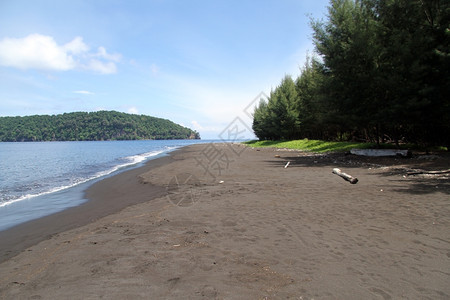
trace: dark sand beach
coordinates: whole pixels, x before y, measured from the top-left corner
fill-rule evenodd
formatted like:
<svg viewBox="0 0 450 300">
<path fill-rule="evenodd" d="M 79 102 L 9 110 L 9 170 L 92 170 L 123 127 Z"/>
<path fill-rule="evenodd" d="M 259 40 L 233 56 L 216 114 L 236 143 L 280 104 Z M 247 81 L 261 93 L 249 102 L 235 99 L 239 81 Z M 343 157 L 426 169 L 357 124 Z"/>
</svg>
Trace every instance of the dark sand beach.
<svg viewBox="0 0 450 300">
<path fill-rule="evenodd" d="M 254 149 L 234 144 L 201 144 L 181 148 L 169 156 L 151 161 L 144 166 L 100 181 L 86 191 L 89 202 L 63 212 L 24 224 L 0 233 L 0 298 L 5 299 L 335 299 L 450 299 L 450 180 L 448 175 L 406 175 L 411 169 L 441 170 L 450 168 L 448 155 L 416 155 L 411 158 L 367 158 L 341 154 L 317 155 L 288 150 Z M 358 184 L 351 184 L 331 172 L 335 167 L 359 179 Z"/>
</svg>

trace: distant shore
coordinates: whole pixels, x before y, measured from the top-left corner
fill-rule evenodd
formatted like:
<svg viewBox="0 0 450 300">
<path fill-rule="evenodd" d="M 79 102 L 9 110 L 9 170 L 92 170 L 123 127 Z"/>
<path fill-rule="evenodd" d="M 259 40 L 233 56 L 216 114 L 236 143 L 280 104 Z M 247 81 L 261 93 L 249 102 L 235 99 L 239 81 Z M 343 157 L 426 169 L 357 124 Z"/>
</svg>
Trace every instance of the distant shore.
<svg viewBox="0 0 450 300">
<path fill-rule="evenodd" d="M 449 279 L 450 228 L 449 181 L 448 177 L 404 176 L 409 168 L 449 167 L 448 156 L 427 159 L 361 158 L 341 154 L 321 155 L 274 149 L 256 149 L 234 144 L 196 144 L 171 152 L 169 156 L 149 161 L 145 166 L 121 173 L 94 184 L 85 192 L 90 201 L 80 206 L 0 232 L 0 251 L 1 259 L 0 298 L 6 299 L 38 297 L 49 298 L 173 298 L 262 299 L 267 298 L 340 299 L 417 298 L 445 299 L 450 296 Z M 335 166 L 359 179 L 358 184 L 350 184 L 331 172 Z"/>
</svg>

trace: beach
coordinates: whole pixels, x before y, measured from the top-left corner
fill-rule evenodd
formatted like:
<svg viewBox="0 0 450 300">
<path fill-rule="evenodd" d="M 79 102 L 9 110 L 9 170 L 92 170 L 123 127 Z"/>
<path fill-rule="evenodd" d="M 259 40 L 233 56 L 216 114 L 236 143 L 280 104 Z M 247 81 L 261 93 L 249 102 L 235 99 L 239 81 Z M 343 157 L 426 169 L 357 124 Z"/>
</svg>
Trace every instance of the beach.
<svg viewBox="0 0 450 300">
<path fill-rule="evenodd" d="M 412 170 L 450 170 L 449 154 L 429 155 L 415 155 L 411 158 L 369 158 L 343 154 L 314 154 L 282 149 L 257 149 L 238 144 L 192 144 L 173 152 L 168 156 L 149 161 L 146 165 L 105 179 L 91 186 L 85 193 L 89 201 L 79 206 L 0 232 L 0 299 L 7 299 L 230 299 L 450 299 L 450 180 L 447 175 L 407 174 Z M 332 172 L 335 167 L 359 179 L 358 184 L 351 184 Z"/>
</svg>

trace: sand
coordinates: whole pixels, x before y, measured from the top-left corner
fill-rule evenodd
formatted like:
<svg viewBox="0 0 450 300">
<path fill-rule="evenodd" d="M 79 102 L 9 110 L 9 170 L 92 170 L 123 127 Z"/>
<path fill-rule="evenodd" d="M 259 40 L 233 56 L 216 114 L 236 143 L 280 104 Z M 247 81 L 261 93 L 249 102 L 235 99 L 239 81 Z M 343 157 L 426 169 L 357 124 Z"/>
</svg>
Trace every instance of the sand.
<svg viewBox="0 0 450 300">
<path fill-rule="evenodd" d="M 77 299 L 203 299 L 450 299 L 450 181 L 447 175 L 422 175 L 406 176 L 408 170 L 416 168 L 434 170 L 450 168 L 448 155 L 418 156 L 409 159 L 391 158 L 363 158 L 345 154 L 313 155 L 295 151 L 268 149 L 253 149 L 233 144 L 203 144 L 185 147 L 164 158 L 151 161 L 144 167 L 125 172 L 94 184 L 86 193 L 90 201 L 84 205 L 0 233 L 0 299 L 50 299 L 54 298 Z M 360 180 L 357 184 L 351 184 L 331 172 L 336 167 Z"/>
</svg>

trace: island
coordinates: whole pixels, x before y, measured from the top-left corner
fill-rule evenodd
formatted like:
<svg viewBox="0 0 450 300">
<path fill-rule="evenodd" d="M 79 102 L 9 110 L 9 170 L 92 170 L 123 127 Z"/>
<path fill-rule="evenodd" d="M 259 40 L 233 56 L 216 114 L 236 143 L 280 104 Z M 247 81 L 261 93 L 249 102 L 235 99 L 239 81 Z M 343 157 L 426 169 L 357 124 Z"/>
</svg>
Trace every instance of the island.
<svg viewBox="0 0 450 300">
<path fill-rule="evenodd" d="M 177 124 L 169 120 L 145 115 L 130 114 L 114 111 L 97 111 L 95 112 L 76 112 L 53 115 L 40 115 L 8 117 L 0 117 L 0 142 L 51 141 L 91 141 L 114 140 L 139 140 L 148 139 L 152 140 L 171 139 L 201 139 L 198 132 Z"/>
</svg>

